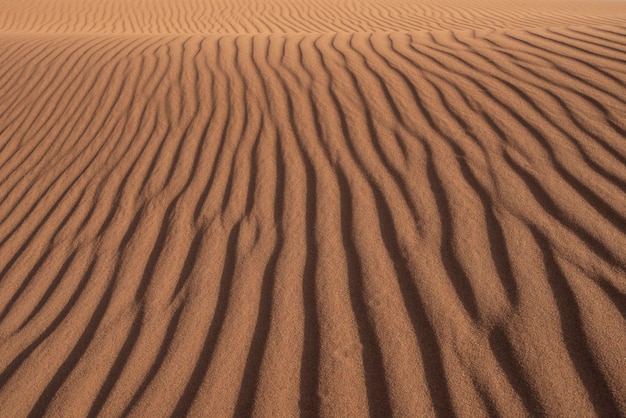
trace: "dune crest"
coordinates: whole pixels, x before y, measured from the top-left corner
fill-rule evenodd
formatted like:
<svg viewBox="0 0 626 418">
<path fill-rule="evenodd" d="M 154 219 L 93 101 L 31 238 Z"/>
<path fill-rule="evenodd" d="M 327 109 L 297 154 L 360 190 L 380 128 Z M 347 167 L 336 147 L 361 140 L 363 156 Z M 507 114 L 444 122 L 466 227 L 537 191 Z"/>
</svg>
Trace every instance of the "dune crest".
<svg viewBox="0 0 626 418">
<path fill-rule="evenodd" d="M 561 2 L 530 2 L 516 10 L 502 1 L 440 2 L 306 2 L 171 1 L 145 2 L 144 1 L 0 1 L 0 258 L 0 415 L 13 416 L 248 416 L 418 416 L 485 415 L 616 416 L 626 414 L 626 46 L 625 7 L 618 3 L 579 1 L 565 12 Z"/>
</svg>

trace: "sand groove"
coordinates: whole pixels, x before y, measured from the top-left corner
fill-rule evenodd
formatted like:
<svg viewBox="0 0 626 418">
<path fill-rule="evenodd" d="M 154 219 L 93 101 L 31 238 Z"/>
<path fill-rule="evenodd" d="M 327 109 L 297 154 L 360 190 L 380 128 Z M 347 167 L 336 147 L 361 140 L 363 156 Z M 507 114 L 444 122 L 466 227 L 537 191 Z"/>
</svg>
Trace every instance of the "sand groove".
<svg viewBox="0 0 626 418">
<path fill-rule="evenodd" d="M 577 11 L 564 12 L 555 4 L 542 14 L 531 8 L 511 11 L 496 2 L 450 2 L 450 6 L 396 0 L 374 5 L 366 16 L 352 14 L 356 1 L 338 1 L 330 9 L 313 2 L 296 7 L 291 2 L 154 2 L 152 14 L 132 13 L 143 1 L 61 1 L 21 6 L 0 0 L 0 108 L 0 405 L 7 416 L 75 415 L 86 416 L 238 415 L 291 416 L 300 414 L 344 416 L 625 415 L 626 406 L 626 29 L 615 5 L 593 14 L 583 1 Z"/>
</svg>

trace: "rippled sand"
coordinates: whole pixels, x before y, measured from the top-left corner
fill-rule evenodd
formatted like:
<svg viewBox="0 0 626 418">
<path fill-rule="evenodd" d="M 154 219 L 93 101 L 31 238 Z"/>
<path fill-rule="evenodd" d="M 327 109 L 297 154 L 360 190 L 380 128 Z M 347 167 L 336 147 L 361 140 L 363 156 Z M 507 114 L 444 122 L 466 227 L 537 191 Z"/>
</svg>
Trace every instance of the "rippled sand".
<svg viewBox="0 0 626 418">
<path fill-rule="evenodd" d="M 281 416 L 590 416 L 626 416 L 626 2 L 591 1 L 277 0 L 0 0 L 0 416 Z"/>
</svg>

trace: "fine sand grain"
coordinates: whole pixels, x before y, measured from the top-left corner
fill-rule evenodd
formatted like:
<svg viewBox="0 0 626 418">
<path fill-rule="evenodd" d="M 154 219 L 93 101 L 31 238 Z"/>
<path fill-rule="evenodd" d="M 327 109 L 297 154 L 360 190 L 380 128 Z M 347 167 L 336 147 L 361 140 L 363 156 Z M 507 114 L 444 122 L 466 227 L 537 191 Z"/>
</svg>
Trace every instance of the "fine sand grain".
<svg viewBox="0 0 626 418">
<path fill-rule="evenodd" d="M 0 0 L 0 416 L 262 416 L 507 416 L 546 415 L 558 417 L 626 415 L 626 1 L 446 0 Z"/>
</svg>

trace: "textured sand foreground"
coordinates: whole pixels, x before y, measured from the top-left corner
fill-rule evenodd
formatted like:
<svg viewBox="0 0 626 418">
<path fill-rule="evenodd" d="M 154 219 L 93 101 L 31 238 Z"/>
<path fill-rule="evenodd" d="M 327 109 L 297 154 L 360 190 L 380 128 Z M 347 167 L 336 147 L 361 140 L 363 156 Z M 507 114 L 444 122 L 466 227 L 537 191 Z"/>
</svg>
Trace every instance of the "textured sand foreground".
<svg viewBox="0 0 626 418">
<path fill-rule="evenodd" d="M 626 416 L 626 2 L 562 1 L 252 0 L 0 0 L 0 416 L 281 416 L 582 416 Z"/>
</svg>

